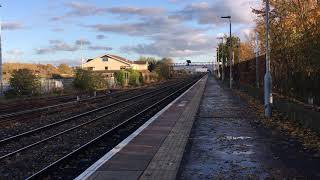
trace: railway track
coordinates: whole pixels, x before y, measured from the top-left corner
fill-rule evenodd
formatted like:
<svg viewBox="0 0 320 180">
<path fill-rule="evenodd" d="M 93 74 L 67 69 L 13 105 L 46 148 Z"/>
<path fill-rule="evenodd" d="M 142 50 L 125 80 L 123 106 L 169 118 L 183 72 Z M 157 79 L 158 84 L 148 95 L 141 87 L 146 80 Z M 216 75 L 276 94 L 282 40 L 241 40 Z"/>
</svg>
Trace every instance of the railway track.
<svg viewBox="0 0 320 180">
<path fill-rule="evenodd" d="M 108 135 L 110 143 L 107 143 L 108 147 L 103 149 L 109 149 L 125 136 L 130 134 L 131 130 L 143 123 L 147 114 L 151 115 L 162 107 L 176 96 L 194 83 L 197 79 L 190 79 L 153 90 L 106 106 L 53 123 L 28 131 L 0 140 L 0 164 L 1 168 L 0 173 L 1 177 L 12 178 L 24 178 L 28 177 L 32 179 L 47 176 L 54 173 L 53 169 L 70 158 L 80 154 L 87 148 L 100 141 Z M 66 173 L 73 177 L 72 173 Z M 96 158 L 88 158 L 92 160 Z M 61 174 L 56 176 L 58 178 Z M 117 134 L 118 131 L 122 132 Z"/>
<path fill-rule="evenodd" d="M 111 95 L 101 97 L 88 100 L 85 100 L 71 104 L 59 107 L 53 108 L 47 111 L 38 114 L 36 113 L 28 113 L 23 115 L 17 115 L 16 117 L 12 117 L 5 120 L 6 123 L 4 123 L 4 119 L 0 125 L 0 141 L 6 138 L 13 136 L 45 126 L 49 124 L 55 123 L 59 121 L 63 121 L 64 119 L 68 119 L 74 116 L 79 116 L 77 115 L 82 114 L 85 112 L 89 112 L 99 108 L 104 107 L 111 104 L 114 104 L 123 100 L 149 92 L 153 91 L 153 89 L 160 88 L 162 85 L 155 85 L 157 86 L 148 87 L 145 89 L 139 89 L 122 92 L 115 93 Z M 171 82 L 167 82 L 166 85 L 177 83 L 175 80 Z"/>
<path fill-rule="evenodd" d="M 4 103 L 0 103 L 0 118 L 11 117 L 18 115 L 21 115 L 27 113 L 40 111 L 46 109 L 65 105 L 71 102 L 77 102 L 75 101 L 77 97 L 77 96 L 73 94 L 68 94 L 70 95 L 65 95 L 50 97 L 46 97 L 30 98 L 23 100 L 18 100 L 11 102 Z M 90 94 L 80 94 L 79 97 L 81 97 L 82 101 L 84 101 L 97 98 L 89 95 Z M 97 97 L 101 97 L 102 97 L 106 95 L 107 91 L 103 90 L 97 91 Z M 125 92 L 135 90 L 141 88 L 142 87 L 137 88 L 124 90 L 119 90 L 117 89 L 112 91 L 119 92 Z M 160 85 L 164 82 L 159 82 L 161 83 L 155 83 L 145 86 L 147 87 L 151 85 L 154 86 Z"/>
</svg>

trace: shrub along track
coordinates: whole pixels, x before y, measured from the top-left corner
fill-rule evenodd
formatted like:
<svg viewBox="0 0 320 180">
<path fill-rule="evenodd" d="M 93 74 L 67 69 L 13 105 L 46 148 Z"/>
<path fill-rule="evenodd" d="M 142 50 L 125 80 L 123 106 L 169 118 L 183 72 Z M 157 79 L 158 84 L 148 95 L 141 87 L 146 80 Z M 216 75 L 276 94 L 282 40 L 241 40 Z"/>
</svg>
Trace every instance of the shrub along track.
<svg viewBox="0 0 320 180">
<path fill-rule="evenodd" d="M 68 121 L 68 123 L 62 124 L 41 130 L 23 137 L 14 138 L 8 141 L 3 142 L 4 146 L 1 147 L 0 167 L 1 166 L 0 176 L 7 178 L 25 178 L 43 169 L 42 173 L 36 174 L 41 176 L 47 173 L 51 174 L 57 178 L 63 175 L 67 178 L 74 177 L 81 169 L 86 167 L 97 158 L 98 153 L 93 153 L 89 156 L 85 156 L 85 158 L 77 157 L 71 161 L 62 159 L 57 161 L 64 156 L 68 158 L 77 155 L 81 155 L 87 147 L 92 146 L 105 152 L 114 146 L 153 114 L 162 108 L 195 82 L 195 78 L 186 80 L 182 83 L 171 84 L 170 86 L 160 88 L 146 94 L 137 98 L 120 103 L 95 112 L 77 119 L 76 121 Z M 76 168 L 69 172 L 65 172 L 61 174 L 61 169 L 55 169 L 56 165 L 60 165 L 64 166 L 63 162 L 75 162 L 75 164 L 65 165 Z M 93 145 L 105 138 L 104 134 L 109 137 L 108 143 L 102 147 Z M 47 165 L 54 162 L 58 162 L 50 166 Z M 73 151 L 72 156 L 66 156 Z M 75 167 L 81 163 L 81 167 Z M 84 167 L 83 162 L 87 162 Z M 69 168 L 64 168 L 64 170 L 69 170 Z M 95 143 L 87 143 L 91 141 Z"/>
<path fill-rule="evenodd" d="M 78 102 L 74 101 L 47 107 L 43 107 L 42 110 L 36 111 L 37 112 L 32 111 L 21 115 L 19 112 L 14 115 L 5 118 L 0 116 L 0 140 L 14 135 L 46 125 L 69 117 L 77 115 L 83 112 L 89 111 L 97 108 L 103 106 L 114 103 L 127 98 L 151 91 L 154 89 L 176 83 L 182 80 L 174 80 L 169 82 L 161 83 L 157 84 L 153 86 L 148 86 L 144 88 L 139 88 L 132 90 L 125 91 L 113 93 L 108 95 L 104 95 L 82 100 Z"/>
<path fill-rule="evenodd" d="M 31 110 L 36 110 L 32 112 L 36 112 L 38 108 L 39 109 L 43 109 L 43 107 L 54 106 L 58 104 L 62 104 L 73 102 L 76 100 L 77 96 L 76 94 L 65 94 L 63 95 L 57 96 L 29 98 L 20 99 L 6 102 L 0 102 L 0 119 L 6 117 L 3 115 L 9 115 L 11 118 L 10 114 L 17 114 L 18 111 L 20 114 L 24 114 L 20 112 L 27 111 L 25 112 L 27 112 Z M 113 89 L 112 92 L 115 92 L 120 93 L 124 91 L 125 92 L 150 86 L 156 86 L 166 82 L 156 82 L 158 83 L 154 83 L 143 86 L 138 88 L 122 90 L 118 89 Z M 108 91 L 104 90 L 98 90 L 96 95 L 100 97 L 104 96 Z M 88 97 L 90 97 L 90 94 L 86 93 L 78 94 L 78 96 L 82 99 L 88 99 Z"/>
</svg>

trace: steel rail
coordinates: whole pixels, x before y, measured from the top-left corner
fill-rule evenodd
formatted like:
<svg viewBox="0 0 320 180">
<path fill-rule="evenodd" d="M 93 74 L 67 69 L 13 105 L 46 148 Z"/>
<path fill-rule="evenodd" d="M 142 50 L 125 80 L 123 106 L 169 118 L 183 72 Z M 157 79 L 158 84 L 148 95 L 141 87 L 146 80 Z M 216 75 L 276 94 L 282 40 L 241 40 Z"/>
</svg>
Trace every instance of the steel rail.
<svg viewBox="0 0 320 180">
<path fill-rule="evenodd" d="M 55 104 L 56 105 L 51 105 L 39 108 L 34 108 L 17 112 L 13 113 L 3 114 L 5 115 L 0 115 L 0 119 L 3 118 L 7 118 L 19 115 L 23 115 L 24 114 L 36 112 L 48 109 L 54 108 L 71 104 L 76 104 L 82 102 L 87 101 L 104 97 L 106 97 L 109 95 L 101 95 L 99 96 L 93 97 L 82 99 L 81 98 L 78 102 L 77 100 L 63 103 Z M 0 122 L 6 122 L 1 120 L 0 120 Z"/>
<path fill-rule="evenodd" d="M 132 120 L 137 117 L 151 109 L 168 99 L 182 90 L 191 85 L 197 82 L 200 79 L 193 81 L 190 83 L 180 88 L 174 92 L 170 94 L 153 104 L 149 106 L 143 110 L 134 115 L 127 119 L 123 122 L 115 126 L 109 130 L 97 137 L 87 143 L 76 149 L 70 153 L 66 155 L 49 165 L 44 168 L 36 173 L 26 178 L 26 180 L 35 179 L 40 178 L 46 171 L 55 166 L 74 155 L 82 150 L 83 150 L 105 136 L 110 134 L 125 125 Z"/>
<path fill-rule="evenodd" d="M 184 83 L 182 82 L 177 82 L 179 83 L 175 83 L 169 86 L 163 87 L 159 89 L 154 90 L 138 95 L 110 104 L 109 105 L 94 109 L 77 115 L 61 120 L 44 126 L 27 131 L 16 135 L 11 136 L 7 138 L 3 139 L 0 140 L 0 145 L 3 144 L 8 143 L 8 142 L 24 136 L 32 134 L 60 124 L 82 117 L 101 110 L 115 106 L 125 102 L 132 101 L 130 100 L 136 99 L 143 96 L 162 90 L 166 88 L 170 88 L 170 86 L 173 86 L 178 85 Z"/>
<path fill-rule="evenodd" d="M 110 94 L 106 95 L 99 95 L 99 96 L 82 99 L 81 98 L 78 102 L 77 100 L 73 101 L 56 104 L 38 108 L 33 108 L 26 110 L 21 111 L 12 113 L 9 113 L 1 115 L 0 116 L 0 123 L 3 122 L 10 121 L 8 120 L 1 120 L 3 118 L 7 118 L 19 115 L 23 115 L 24 114 L 36 112 L 48 109 L 54 108 L 71 104 L 76 104 L 82 102 L 88 101 L 105 97 L 106 97 Z M 114 95 L 119 93 L 130 92 L 130 90 L 125 90 L 127 91 L 123 91 L 113 94 Z M 140 89 L 138 88 L 134 89 L 132 90 L 135 90 Z M 155 84 L 158 85 L 163 85 L 161 84 Z M 62 98 L 66 98 L 68 97 L 64 97 Z M 43 100 L 45 100 L 44 98 Z"/>
<path fill-rule="evenodd" d="M 164 91 L 160 91 L 161 90 L 165 89 L 166 88 L 175 88 L 173 87 L 164 87 L 162 88 L 157 90 L 151 91 L 154 92 L 159 91 L 159 92 L 156 93 L 151 96 L 140 100 L 135 102 L 135 103 L 124 106 L 108 113 L 95 118 L 86 122 L 73 127 L 65 130 L 49 137 L 24 147 L 17 150 L 4 155 L 0 157 L 0 160 L 10 157 L 25 150 L 29 149 L 39 144 L 43 143 L 52 139 L 56 137 L 64 134 L 71 131 L 79 128 L 88 124 L 90 124 L 107 116 L 113 114 L 117 112 L 133 105 L 133 104 L 137 104 L 140 102 L 144 101 L 144 100 L 152 98 L 159 94 L 160 94 L 168 91 L 172 89 L 168 89 Z M 137 97 L 133 98 L 128 98 L 131 99 L 136 99 Z M 144 95 L 139 95 L 139 97 L 143 96 Z M 148 94 L 151 94 L 151 92 L 148 92 Z M 176 84 L 180 84 L 182 83 L 178 83 Z M 172 86 L 174 86 L 173 84 Z M 99 107 L 98 109 L 100 109 Z"/>
</svg>

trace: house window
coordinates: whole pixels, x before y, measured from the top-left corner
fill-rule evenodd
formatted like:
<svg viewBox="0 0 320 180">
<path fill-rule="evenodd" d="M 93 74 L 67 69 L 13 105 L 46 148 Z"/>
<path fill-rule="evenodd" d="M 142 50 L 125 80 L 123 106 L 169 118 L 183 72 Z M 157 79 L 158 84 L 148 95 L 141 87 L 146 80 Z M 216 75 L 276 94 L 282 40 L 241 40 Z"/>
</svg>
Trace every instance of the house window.
<svg viewBox="0 0 320 180">
<path fill-rule="evenodd" d="M 108 70 L 108 66 L 107 67 L 106 65 L 105 70 Z"/>
<path fill-rule="evenodd" d="M 94 68 L 95 67 L 88 67 L 88 70 L 92 71 Z"/>
<path fill-rule="evenodd" d="M 107 62 L 108 61 L 108 57 L 102 57 L 102 61 Z"/>
</svg>

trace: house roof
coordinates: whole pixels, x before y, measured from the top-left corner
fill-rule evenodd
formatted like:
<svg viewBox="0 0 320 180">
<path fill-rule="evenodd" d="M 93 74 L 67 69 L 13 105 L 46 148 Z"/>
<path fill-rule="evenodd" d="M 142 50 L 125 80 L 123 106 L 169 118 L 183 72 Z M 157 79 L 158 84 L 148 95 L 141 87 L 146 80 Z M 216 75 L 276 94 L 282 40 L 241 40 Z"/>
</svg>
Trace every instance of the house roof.
<svg viewBox="0 0 320 180">
<path fill-rule="evenodd" d="M 109 57 L 116 60 L 123 62 L 127 64 L 132 64 L 133 62 L 125 58 L 115 55 L 109 54 L 107 54 L 100 57 Z"/>
<path fill-rule="evenodd" d="M 139 64 L 144 65 L 148 63 L 145 61 L 134 61 L 133 64 Z"/>
</svg>

